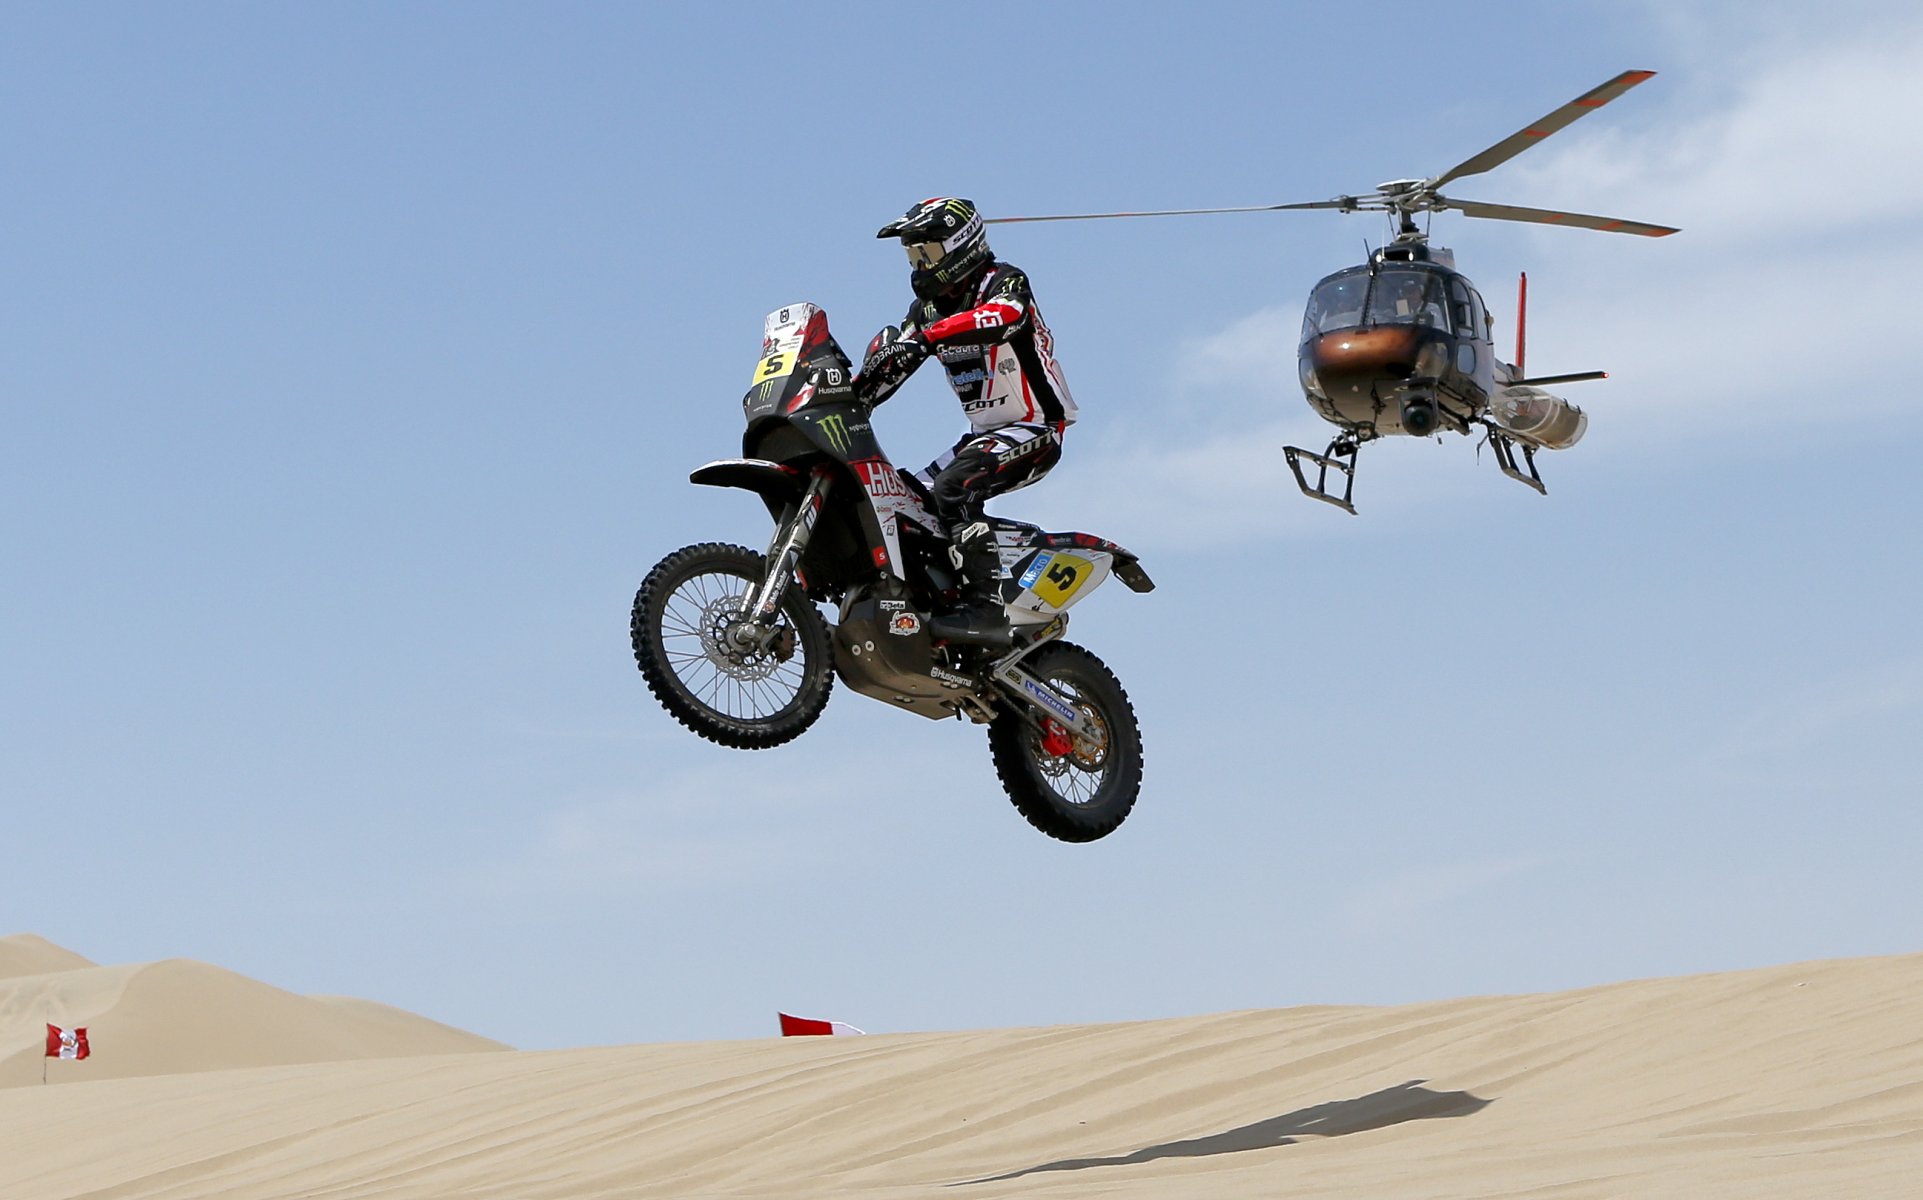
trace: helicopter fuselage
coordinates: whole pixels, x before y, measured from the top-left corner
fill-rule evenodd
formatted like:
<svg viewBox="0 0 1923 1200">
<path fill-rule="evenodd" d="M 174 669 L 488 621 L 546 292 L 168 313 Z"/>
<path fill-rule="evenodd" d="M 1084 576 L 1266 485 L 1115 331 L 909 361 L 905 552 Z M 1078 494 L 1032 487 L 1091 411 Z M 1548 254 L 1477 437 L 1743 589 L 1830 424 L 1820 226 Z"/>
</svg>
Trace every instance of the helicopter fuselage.
<svg viewBox="0 0 1923 1200">
<path fill-rule="evenodd" d="M 1424 437 L 1445 427 L 1466 433 L 1500 387 L 1515 378 L 1514 369 L 1497 359 L 1491 335 L 1491 320 L 1477 291 L 1466 277 L 1439 262 L 1379 255 L 1367 263 L 1331 274 L 1315 285 L 1305 314 L 1299 350 L 1299 377 L 1308 403 L 1324 419 L 1354 434 L 1359 442 L 1397 433 Z"/>
</svg>

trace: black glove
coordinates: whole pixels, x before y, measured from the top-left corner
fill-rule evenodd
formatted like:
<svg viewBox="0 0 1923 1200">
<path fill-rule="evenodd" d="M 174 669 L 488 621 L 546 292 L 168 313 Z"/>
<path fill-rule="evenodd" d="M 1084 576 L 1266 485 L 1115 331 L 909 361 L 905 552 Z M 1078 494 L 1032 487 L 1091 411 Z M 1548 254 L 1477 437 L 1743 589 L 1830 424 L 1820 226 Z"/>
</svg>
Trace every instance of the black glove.
<svg viewBox="0 0 1923 1200">
<path fill-rule="evenodd" d="M 863 370 L 867 370 L 870 364 L 880 361 L 906 361 L 911 369 L 930 353 L 930 347 L 925 337 L 918 329 L 904 337 L 896 327 L 888 326 L 879 332 L 869 344 Z"/>
<path fill-rule="evenodd" d="M 918 330 L 904 338 L 890 336 L 893 328 L 882 331 L 872 342 L 856 383 L 857 394 L 871 403 L 879 403 L 894 391 L 920 364 L 931 352 L 927 341 Z"/>
</svg>

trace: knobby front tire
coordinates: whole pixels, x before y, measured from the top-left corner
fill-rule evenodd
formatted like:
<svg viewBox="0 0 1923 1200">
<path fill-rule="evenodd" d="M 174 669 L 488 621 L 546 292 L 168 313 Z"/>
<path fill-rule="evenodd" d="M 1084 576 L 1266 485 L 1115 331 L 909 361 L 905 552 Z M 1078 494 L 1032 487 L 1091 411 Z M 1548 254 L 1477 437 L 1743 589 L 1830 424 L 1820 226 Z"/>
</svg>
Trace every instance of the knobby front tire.
<svg viewBox="0 0 1923 1200">
<path fill-rule="evenodd" d="M 807 730 L 823 712 L 832 686 L 832 652 L 827 624 L 798 586 L 789 586 L 779 607 L 781 633 L 773 650 L 743 653 L 723 637 L 728 626 L 738 621 L 765 570 L 763 555 L 738 546 L 706 542 L 676 550 L 649 572 L 636 594 L 631 615 L 631 644 L 636 662 L 651 692 L 678 722 L 708 740 L 737 749 L 763 749 L 786 743 Z"/>
<path fill-rule="evenodd" d="M 1071 699 L 1088 720 L 1107 732 L 1104 748 L 1079 744 L 1062 756 L 1048 754 L 1042 735 L 1018 713 L 1005 712 L 989 725 L 988 740 L 997 773 L 1011 801 L 1032 826 L 1053 838 L 1076 843 L 1095 841 L 1116 829 L 1130 813 L 1140 789 L 1143 757 L 1139 724 L 1122 684 L 1097 656 L 1074 644 L 1055 642 L 1041 648 L 1022 662 L 1023 667 Z"/>
</svg>

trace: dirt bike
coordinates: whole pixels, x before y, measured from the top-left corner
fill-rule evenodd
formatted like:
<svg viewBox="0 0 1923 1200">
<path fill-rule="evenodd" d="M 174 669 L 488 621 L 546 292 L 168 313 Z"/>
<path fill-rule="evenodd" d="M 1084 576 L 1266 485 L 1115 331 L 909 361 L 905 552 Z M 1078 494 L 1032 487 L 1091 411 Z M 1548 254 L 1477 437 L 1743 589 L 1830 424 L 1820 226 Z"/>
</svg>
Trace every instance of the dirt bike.
<svg viewBox="0 0 1923 1200">
<path fill-rule="evenodd" d="M 742 457 L 711 462 L 690 474 L 695 484 L 747 489 L 762 498 L 777 526 L 765 553 L 723 543 L 694 544 L 667 555 L 647 574 L 634 599 L 630 632 L 634 656 L 651 692 L 687 729 L 724 746 L 753 750 L 784 744 L 809 729 L 824 709 L 836 674 L 853 690 L 925 717 L 965 719 L 986 727 L 993 762 L 1010 800 L 1035 829 L 1066 842 L 1092 842 L 1119 827 L 1137 800 L 1142 770 L 1142 741 L 1134 711 L 1119 681 L 1093 653 L 1061 640 L 1072 607 L 1114 574 L 1137 593 L 1154 588 L 1133 553 L 1087 533 L 1051 533 L 1017 521 L 990 518 L 1002 566 L 999 591 L 1010 627 L 1006 646 L 946 643 L 930 634 L 929 618 L 958 606 L 961 580 L 946 534 L 919 479 L 892 466 L 878 443 L 859 378 L 829 332 L 826 314 L 812 304 L 795 304 L 768 314 L 759 364 L 746 397 Z M 830 628 L 815 603 L 835 603 L 839 620 Z"/>
</svg>

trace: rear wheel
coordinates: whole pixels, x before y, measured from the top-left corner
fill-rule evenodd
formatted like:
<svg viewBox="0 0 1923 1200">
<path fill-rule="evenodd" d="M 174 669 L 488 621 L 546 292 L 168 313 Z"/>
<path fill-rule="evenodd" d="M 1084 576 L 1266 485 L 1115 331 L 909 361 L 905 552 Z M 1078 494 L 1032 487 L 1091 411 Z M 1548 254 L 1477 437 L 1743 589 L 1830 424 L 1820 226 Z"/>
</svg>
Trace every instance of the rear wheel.
<svg viewBox="0 0 1923 1200">
<path fill-rule="evenodd" d="M 738 546 L 710 543 L 686 547 L 665 557 L 646 577 L 635 596 L 631 617 L 631 642 L 636 662 L 652 693 L 680 723 L 703 737 L 732 748 L 759 749 L 784 744 L 808 729 L 823 711 L 832 687 L 831 650 L 826 622 L 797 586 L 787 589 L 772 625 L 757 625 L 744 617 L 749 603 L 765 572 L 764 556 Z"/>
<path fill-rule="evenodd" d="M 1139 791 L 1143 758 L 1139 726 L 1124 688 L 1097 656 L 1075 645 L 1058 642 L 1040 648 L 1021 664 L 1074 703 L 1096 736 L 1079 740 L 1051 722 L 1039 730 L 1019 713 L 1003 712 L 989 727 L 989 743 L 996 770 L 1012 802 L 1033 827 L 1052 837 L 1069 842 L 1090 842 L 1118 828 L 1133 807 Z"/>
</svg>

